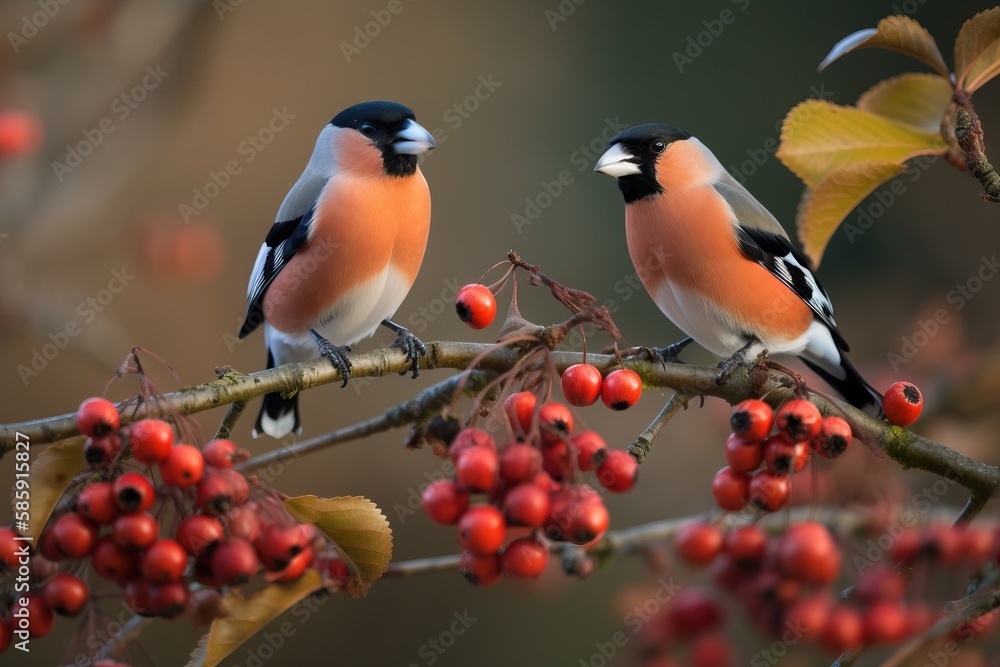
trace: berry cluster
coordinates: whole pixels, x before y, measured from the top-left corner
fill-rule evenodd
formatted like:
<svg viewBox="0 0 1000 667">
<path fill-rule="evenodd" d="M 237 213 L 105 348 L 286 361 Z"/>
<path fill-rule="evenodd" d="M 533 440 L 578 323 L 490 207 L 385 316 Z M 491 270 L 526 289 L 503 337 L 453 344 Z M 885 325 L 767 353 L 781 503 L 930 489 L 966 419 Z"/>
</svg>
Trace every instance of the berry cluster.
<svg viewBox="0 0 1000 667">
<path fill-rule="evenodd" d="M 908 579 L 888 564 L 901 561 L 912 567 L 976 572 L 1000 556 L 1000 543 L 993 531 L 971 528 L 964 530 L 941 524 L 905 530 L 891 546 L 881 563 L 868 562 L 850 596 L 839 600 L 834 588 L 844 557 L 837 542 L 824 525 L 808 522 L 791 526 L 783 535 L 772 537 L 759 525 L 746 525 L 726 532 L 710 523 L 690 523 L 679 530 L 674 539 L 674 552 L 690 568 L 709 568 L 718 589 L 731 593 L 764 635 L 779 639 L 792 627 L 797 637 L 835 655 L 865 645 L 893 644 L 923 632 L 945 616 L 923 602 L 907 602 Z M 677 651 L 688 650 L 688 664 L 707 667 L 732 665 L 732 650 L 721 634 L 725 614 L 720 603 L 697 587 L 684 588 L 643 630 L 643 644 L 649 660 L 646 667 L 674 665 Z M 1000 617 L 1000 609 L 959 625 L 950 637 L 965 644 L 994 630 Z M 954 591 L 959 598 L 966 593 L 960 586 Z"/>
<path fill-rule="evenodd" d="M 791 476 L 804 469 L 813 454 L 825 458 L 836 458 L 842 455 L 852 440 L 852 431 L 846 421 L 836 416 L 823 417 L 816 406 L 806 399 L 794 399 L 786 402 L 775 414 L 768 404 L 756 399 L 749 399 L 736 406 L 731 418 L 733 432 L 726 441 L 725 452 L 728 465 L 719 471 L 712 482 L 713 495 L 720 508 L 729 511 L 738 511 L 750 504 L 763 511 L 774 512 L 786 506 L 791 494 Z"/>
<path fill-rule="evenodd" d="M 201 448 L 176 442 L 172 426 L 163 420 L 146 419 L 120 429 L 116 406 L 101 397 L 83 401 L 76 415 L 80 432 L 88 436 L 84 449 L 91 468 L 61 501 L 44 528 L 32 559 L 33 588 L 17 599 L 10 618 L 19 618 L 17 605 L 30 606 L 30 637 L 45 637 L 53 627 L 54 615 L 77 616 L 86 609 L 98 587 L 112 587 L 137 614 L 172 619 L 188 612 L 201 623 L 215 618 L 209 610 L 218 607 L 219 590 L 244 584 L 262 570 L 267 581 L 292 582 L 311 567 L 324 570 L 330 578 L 345 581 L 348 572 L 313 526 L 295 523 L 273 491 L 254 484 L 233 466 L 247 454 L 229 440 L 214 440 Z M 0 527 L 0 568 L 17 568 L 15 531 Z M 11 626 L 0 618 L 0 653 L 9 641 Z M 78 565 L 82 559 L 89 560 L 94 576 Z"/>
</svg>

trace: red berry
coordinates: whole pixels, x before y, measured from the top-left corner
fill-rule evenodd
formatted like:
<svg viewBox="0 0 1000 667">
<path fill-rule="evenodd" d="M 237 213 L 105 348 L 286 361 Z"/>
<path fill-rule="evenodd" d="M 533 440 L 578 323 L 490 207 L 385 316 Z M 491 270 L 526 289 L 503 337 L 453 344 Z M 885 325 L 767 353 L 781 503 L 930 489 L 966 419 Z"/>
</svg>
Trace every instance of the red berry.
<svg viewBox="0 0 1000 667">
<path fill-rule="evenodd" d="M 63 572 L 55 575 L 44 584 L 43 595 L 48 606 L 57 613 L 64 616 L 75 616 L 85 607 L 89 599 L 89 589 L 83 580 L 67 572 Z"/>
<path fill-rule="evenodd" d="M 717 634 L 708 634 L 695 639 L 692 644 L 690 656 L 690 663 L 692 667 L 730 667 L 733 663 L 733 649 L 726 638 Z"/>
<path fill-rule="evenodd" d="M 512 427 L 516 431 L 519 426 L 522 433 L 526 434 L 530 432 L 534 413 L 537 402 L 536 396 L 532 392 L 523 391 L 512 394 L 506 399 L 504 404 L 505 410 Z"/>
<path fill-rule="evenodd" d="M 790 443 L 806 442 L 818 435 L 822 427 L 822 416 L 817 407 L 806 399 L 793 399 L 781 406 L 776 415 L 775 420 L 778 430 Z"/>
<path fill-rule="evenodd" d="M 29 593 L 16 596 L 11 612 L 11 619 L 28 618 L 27 631 L 29 636 L 33 638 L 42 638 L 50 633 L 54 625 L 54 616 L 53 611 L 47 603 L 42 595 L 38 593 Z"/>
<path fill-rule="evenodd" d="M 259 559 L 266 569 L 276 571 L 285 569 L 294 557 L 300 553 L 308 546 L 309 540 L 300 528 L 300 524 L 270 524 L 263 531 L 255 545 Z"/>
<path fill-rule="evenodd" d="M 774 414 L 772 408 L 765 402 L 755 399 L 747 399 L 736 406 L 730 420 L 734 433 L 746 442 L 760 442 L 767 438 L 770 433 L 774 420 Z"/>
<path fill-rule="evenodd" d="M 516 484 L 530 481 L 540 472 L 542 465 L 542 452 L 536 447 L 526 443 L 514 443 L 507 446 L 500 455 L 500 476 L 509 483 Z"/>
<path fill-rule="evenodd" d="M 741 565 L 752 565 L 762 562 L 766 553 L 767 536 L 764 530 L 756 525 L 747 525 L 732 530 L 726 536 L 724 542 L 724 551 L 732 560 Z"/>
<path fill-rule="evenodd" d="M 549 551 L 545 546 L 532 538 L 521 538 L 511 542 L 503 551 L 501 559 L 501 566 L 504 574 L 518 578 L 526 579 L 539 577 L 549 562 Z"/>
<path fill-rule="evenodd" d="M 588 544 L 602 537 L 608 528 L 610 521 L 608 512 L 599 494 L 588 485 L 583 484 L 566 487 L 552 495 L 550 514 L 545 526 L 545 534 L 554 541 L 568 541 L 575 544 Z"/>
<path fill-rule="evenodd" d="M 188 555 L 184 548 L 176 541 L 168 538 L 157 540 L 145 553 L 142 560 L 142 574 L 153 583 L 165 583 L 173 581 L 179 581 L 182 577 L 188 561 Z"/>
<path fill-rule="evenodd" d="M 922 411 L 923 401 L 921 392 L 914 384 L 907 382 L 896 382 L 886 391 L 883 401 L 883 408 L 886 417 L 892 424 L 903 427 L 907 427 L 918 420 Z"/>
<path fill-rule="evenodd" d="M 136 613 L 143 616 L 151 616 L 150 605 L 150 597 L 152 589 L 152 583 L 143 578 L 139 577 L 130 581 L 123 586 L 123 594 L 124 602 Z"/>
<path fill-rule="evenodd" d="M 601 395 L 602 377 L 600 371 L 592 365 L 583 363 L 573 365 L 566 369 L 561 376 L 561 387 L 566 400 L 570 405 L 582 407 L 593 405 Z"/>
<path fill-rule="evenodd" d="M 47 560 L 54 562 L 64 560 L 64 554 L 57 548 L 52 529 L 44 529 L 39 539 L 38 550 L 41 555 Z M 19 557 L 13 547 L 5 554 L 3 538 L 3 532 L 0 530 L 0 564 L 7 560 L 8 556 L 13 555 L 13 562 L 17 563 Z M 16 545 L 20 543 L 11 541 L 11 545 Z"/>
<path fill-rule="evenodd" d="M 502 574 L 501 565 L 501 558 L 499 554 L 495 553 L 483 556 L 478 556 L 467 551 L 463 551 L 460 560 L 460 573 L 471 583 L 478 586 L 491 586 L 500 580 Z"/>
<path fill-rule="evenodd" d="M 934 524 L 927 528 L 920 545 L 920 552 L 941 565 L 954 565 L 960 558 L 960 552 L 962 537 L 959 530 L 950 525 L 944 524 Z"/>
<path fill-rule="evenodd" d="M 750 442 L 743 440 L 738 434 L 732 433 L 725 443 L 725 456 L 730 468 L 739 473 L 751 472 L 757 469 L 764 460 L 764 448 L 760 442 Z"/>
<path fill-rule="evenodd" d="M 541 437 L 543 445 L 554 445 L 567 438 L 573 433 L 573 417 L 568 407 L 560 403 L 549 403 L 542 406 L 539 412 L 539 421 L 541 432 Z"/>
<path fill-rule="evenodd" d="M 832 600 L 826 592 L 822 592 L 798 599 L 784 610 L 784 626 L 790 628 L 794 627 L 801 636 L 811 639 L 818 637 L 824 630 L 832 605 Z"/>
<path fill-rule="evenodd" d="M 841 604 L 833 607 L 829 613 L 819 638 L 820 644 L 831 653 L 839 654 L 855 648 L 861 644 L 863 637 L 863 621 L 860 613 L 850 605 Z"/>
<path fill-rule="evenodd" d="M 598 465 L 597 470 L 598 480 L 603 487 L 612 492 L 627 492 L 634 486 L 638 474 L 639 464 L 635 457 L 624 450 L 609 450 Z"/>
<path fill-rule="evenodd" d="M 809 448 L 805 442 L 797 442 L 791 445 L 781 434 L 770 438 L 764 443 L 764 456 L 768 469 L 776 473 L 790 474 L 801 470 L 808 461 Z"/>
<path fill-rule="evenodd" d="M 432 520 L 440 524 L 449 525 L 456 523 L 469 506 L 469 494 L 459 488 L 457 484 L 450 480 L 438 480 L 428 485 L 424 490 L 421 497 L 423 509 Z"/>
<path fill-rule="evenodd" d="M 689 586 L 678 592 L 668 604 L 666 611 L 666 620 L 675 633 L 679 636 L 694 636 L 717 628 L 723 620 L 723 611 L 715 600 L 702 590 L 695 586 Z"/>
<path fill-rule="evenodd" d="M 777 553 L 777 562 L 779 570 L 786 576 L 808 583 L 823 585 L 832 583 L 839 573 L 842 558 L 839 548 L 827 529 L 822 524 L 807 522 L 790 527 L 779 541 Z"/>
<path fill-rule="evenodd" d="M 713 498 L 720 508 L 727 511 L 738 511 L 746 507 L 750 494 L 750 486 L 752 479 L 746 474 L 737 472 L 730 467 L 724 467 L 717 472 L 713 480 L 712 487 Z"/>
<path fill-rule="evenodd" d="M 674 539 L 674 548 L 679 556 L 690 565 L 697 566 L 709 565 L 721 551 L 724 537 L 718 527 L 710 524 L 693 523 L 680 528 Z"/>
<path fill-rule="evenodd" d="M 113 485 L 115 501 L 119 510 L 123 512 L 142 512 L 151 508 L 155 498 L 155 490 L 149 479 L 137 472 L 128 472 L 117 479 Z"/>
<path fill-rule="evenodd" d="M 88 437 L 85 443 L 84 450 L 84 458 L 89 465 L 96 468 L 110 463 L 118 456 L 121 446 L 121 440 L 119 436 L 116 432 L 110 432 L 99 438 Z"/>
<path fill-rule="evenodd" d="M 93 551 L 98 541 L 99 533 L 98 526 L 75 512 L 71 512 L 64 515 L 57 520 L 52 528 L 56 548 L 67 558 L 80 558 L 89 554 Z"/>
<path fill-rule="evenodd" d="M 456 480 L 463 489 L 473 493 L 487 493 L 493 489 L 497 481 L 499 466 L 499 458 L 495 450 L 482 447 L 465 450 L 458 458 L 456 466 Z"/>
<path fill-rule="evenodd" d="M 9 110 L 0 111 L 0 158 L 8 158 L 21 155 L 35 151 L 42 144 L 44 132 L 43 125 L 35 115 L 26 112 L 7 109 Z"/>
<path fill-rule="evenodd" d="M 157 520 L 150 514 L 145 511 L 121 515 L 114 521 L 112 529 L 112 536 L 116 543 L 123 548 L 133 550 L 142 550 L 153 544 L 159 538 L 159 526 Z"/>
<path fill-rule="evenodd" d="M 250 502 L 245 505 L 237 507 L 233 507 L 226 511 L 225 516 L 227 529 L 226 534 L 231 537 L 241 537 L 252 543 L 259 539 L 261 532 L 261 523 L 257 503 Z"/>
<path fill-rule="evenodd" d="M 487 505 L 478 505 L 469 508 L 459 520 L 457 534 L 460 545 L 466 550 L 476 555 L 482 556 L 497 552 L 503 544 L 506 530 L 506 526 L 503 516 L 495 507 Z"/>
<path fill-rule="evenodd" d="M 571 457 L 568 443 L 564 440 L 559 440 L 553 443 L 543 446 L 542 453 L 544 471 L 548 473 L 553 479 L 561 481 L 571 474 Z"/>
<path fill-rule="evenodd" d="M 549 516 L 551 505 L 549 494 L 534 484 L 525 483 L 516 486 L 507 491 L 503 503 L 503 512 L 508 525 L 519 526 L 526 526 L 534 528 L 542 526 Z"/>
<path fill-rule="evenodd" d="M 129 445 L 133 455 L 136 460 L 146 464 L 158 463 L 168 456 L 174 443 L 174 436 L 172 427 L 167 422 L 157 419 L 143 419 L 132 426 L 129 435 Z"/>
<path fill-rule="evenodd" d="M 904 596 L 906 589 L 906 579 L 891 568 L 885 565 L 877 565 L 863 572 L 859 579 L 855 589 L 855 593 L 859 601 L 864 604 L 868 604 L 878 601 L 900 601 Z"/>
<path fill-rule="evenodd" d="M 619 369 L 612 372 L 604 379 L 601 390 L 601 397 L 605 405 L 614 411 L 621 411 L 633 406 L 639 401 L 642 391 L 642 381 L 639 375 L 630 369 Z"/>
<path fill-rule="evenodd" d="M 180 444 L 172 448 L 169 454 L 159 465 L 160 474 L 166 485 L 182 488 L 186 488 L 199 482 L 203 476 L 205 463 L 202 453 L 198 448 L 185 444 Z"/>
<path fill-rule="evenodd" d="M 226 512 L 232 508 L 246 503 L 249 498 L 249 484 L 246 478 L 240 473 L 232 469 L 212 470 L 204 475 L 197 485 L 196 490 L 196 502 L 199 509 L 205 513 L 216 515 Z"/>
<path fill-rule="evenodd" d="M 185 612 L 190 596 L 189 589 L 185 583 L 176 581 L 161 583 L 151 583 L 149 593 L 149 611 L 151 615 L 169 619 L 178 617 Z"/>
<path fill-rule="evenodd" d="M 219 469 L 228 468 L 232 468 L 238 455 L 238 447 L 232 441 L 224 439 L 218 439 L 210 442 L 203 448 L 202 452 L 206 465 Z"/>
<path fill-rule="evenodd" d="M 578 466 L 581 471 L 591 471 L 595 469 L 593 461 L 594 455 L 599 451 L 605 450 L 607 446 L 605 441 L 600 435 L 593 431 L 585 431 L 573 437 L 571 442 L 577 454 L 577 460 Z"/>
<path fill-rule="evenodd" d="M 823 418 L 822 425 L 819 435 L 809 440 L 811 449 L 820 456 L 830 459 L 837 458 L 845 452 L 852 440 L 852 433 L 850 425 L 842 418 L 835 416 L 828 416 Z"/>
<path fill-rule="evenodd" d="M 93 397 L 87 399 L 81 403 L 76 414 L 77 426 L 82 434 L 95 438 L 100 438 L 109 433 L 118 429 L 120 424 L 120 418 L 118 412 L 113 403 L 103 398 Z"/>
<path fill-rule="evenodd" d="M 296 580 L 300 578 L 314 561 L 315 557 L 315 552 L 312 546 L 307 546 L 289 561 L 287 566 L 280 572 L 280 576 L 276 577 L 275 581 L 283 583 L 288 583 Z"/>
<path fill-rule="evenodd" d="M 488 288 L 481 284 L 472 284 L 461 287 L 456 298 L 456 311 L 460 319 L 474 329 L 482 329 L 490 325 L 495 317 L 497 308 L 495 298 Z"/>
<path fill-rule="evenodd" d="M 493 438 L 485 431 L 481 429 L 473 427 L 468 427 L 463 429 L 456 435 L 449 448 L 449 456 L 453 464 L 457 465 L 460 457 L 466 450 L 480 448 L 496 451 L 496 444 Z"/>
<path fill-rule="evenodd" d="M 234 586 L 242 584 L 249 580 L 257 571 L 260 565 L 256 551 L 251 543 L 241 538 L 230 538 L 219 543 L 212 553 L 210 561 L 212 574 L 221 584 Z"/>
<path fill-rule="evenodd" d="M 960 558 L 973 568 L 979 568 L 989 561 L 993 551 L 994 541 L 994 534 L 988 530 L 970 527 L 965 529 L 961 537 Z"/>
<path fill-rule="evenodd" d="M 771 512 L 777 511 L 785 506 L 789 499 L 791 491 L 790 477 L 786 474 L 778 473 L 768 470 L 764 470 L 756 473 L 750 478 L 748 492 L 750 501 L 758 508 Z"/>
<path fill-rule="evenodd" d="M 221 522 L 217 518 L 203 514 L 193 514 L 184 518 L 176 528 L 176 539 L 191 556 L 198 556 L 205 552 L 208 548 L 225 538 L 225 532 Z"/>
<path fill-rule="evenodd" d="M 98 575 L 105 579 L 121 584 L 133 578 L 139 574 L 139 562 L 137 554 L 120 547 L 109 534 L 102 538 L 98 543 L 92 555 L 91 560 L 93 566 Z"/>
<path fill-rule="evenodd" d="M 909 627 L 908 616 L 904 607 L 899 602 L 877 602 L 869 607 L 864 613 L 863 622 L 863 631 L 865 643 L 877 644 L 882 643 L 894 643 L 903 639 L 906 635 Z"/>
<path fill-rule="evenodd" d="M 0 527 L 0 573 L 6 568 L 13 570 L 17 570 L 20 564 L 20 550 L 25 543 L 17 539 L 19 534 L 9 527 Z M 45 534 L 51 534 L 51 531 L 45 531 Z"/>
<path fill-rule="evenodd" d="M 106 525 L 111 523 L 119 513 L 115 500 L 115 493 L 111 482 L 97 482 L 85 486 L 78 494 L 76 500 L 76 510 L 82 516 L 99 525 Z"/>
</svg>

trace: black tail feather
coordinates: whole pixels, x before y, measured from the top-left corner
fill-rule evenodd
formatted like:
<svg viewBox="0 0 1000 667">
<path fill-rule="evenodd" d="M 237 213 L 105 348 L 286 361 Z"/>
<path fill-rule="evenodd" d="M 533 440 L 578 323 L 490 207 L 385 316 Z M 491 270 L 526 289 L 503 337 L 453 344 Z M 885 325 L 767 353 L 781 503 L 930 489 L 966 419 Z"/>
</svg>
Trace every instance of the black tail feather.
<svg viewBox="0 0 1000 667">
<path fill-rule="evenodd" d="M 829 372 L 817 365 L 804 358 L 799 357 L 807 366 L 819 375 L 848 402 L 855 407 L 864 411 L 876 418 L 884 418 L 882 395 L 869 384 L 852 365 L 845 355 L 841 352 L 841 367 L 847 376 L 843 379 L 836 378 Z"/>
<path fill-rule="evenodd" d="M 290 433 L 301 434 L 301 425 L 298 407 L 298 393 L 287 399 L 279 393 L 271 393 L 264 396 L 262 406 L 257 418 L 253 432 L 253 437 L 257 438 L 264 434 L 277 438 L 281 438 Z M 267 369 L 274 368 L 275 364 L 272 353 L 268 349 Z"/>
</svg>

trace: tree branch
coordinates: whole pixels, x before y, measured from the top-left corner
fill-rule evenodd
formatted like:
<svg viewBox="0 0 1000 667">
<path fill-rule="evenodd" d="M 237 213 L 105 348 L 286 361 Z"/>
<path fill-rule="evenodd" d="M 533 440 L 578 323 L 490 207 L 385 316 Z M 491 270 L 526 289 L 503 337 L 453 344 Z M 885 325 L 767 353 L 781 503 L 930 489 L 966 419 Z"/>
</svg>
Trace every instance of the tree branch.
<svg viewBox="0 0 1000 667">
<path fill-rule="evenodd" d="M 955 135 L 959 145 L 965 153 L 964 160 L 969 172 L 984 186 L 984 192 L 980 194 L 984 200 L 992 202 L 1000 202 L 1000 177 L 990 163 L 986 155 L 984 135 L 980 120 L 974 117 L 964 108 L 959 108 L 956 117 Z"/>
<path fill-rule="evenodd" d="M 876 419 L 850 406 L 813 395 L 814 401 L 823 413 L 844 416 L 852 425 L 856 436 L 877 454 L 886 455 L 905 467 L 925 470 L 955 481 L 980 497 L 993 497 L 1000 486 L 1000 469 L 980 462 L 907 430 Z M 128 404 L 122 416 L 123 423 L 151 416 L 161 416 L 171 410 L 188 415 L 238 401 L 247 402 L 266 393 L 277 392 L 292 393 L 339 381 L 340 373 L 324 358 L 308 362 L 291 364 L 247 375 L 234 372 L 202 385 L 163 395 L 156 403 Z M 724 385 L 716 385 L 717 369 L 696 367 L 684 364 L 660 364 L 638 356 L 627 358 L 625 365 L 638 373 L 647 387 L 668 388 L 692 396 L 713 396 L 734 404 L 751 397 L 762 397 L 774 406 L 793 395 L 787 376 L 778 371 L 762 369 L 759 365 L 739 368 Z M 422 364 L 426 369 L 465 369 L 472 360 L 482 355 L 477 369 L 496 372 L 508 371 L 530 348 L 459 342 L 436 342 L 428 344 L 428 353 Z M 0 426 L 0 455 L 13 450 L 17 433 L 29 437 L 33 445 L 55 442 L 78 433 L 74 414 Z M 397 373 L 409 368 L 409 362 L 401 351 L 394 347 L 350 355 L 353 378 L 376 377 Z M 555 350 L 551 358 L 558 372 L 583 360 L 581 353 Z M 618 360 L 612 355 L 588 354 L 587 361 L 603 372 L 618 368 Z"/>
</svg>

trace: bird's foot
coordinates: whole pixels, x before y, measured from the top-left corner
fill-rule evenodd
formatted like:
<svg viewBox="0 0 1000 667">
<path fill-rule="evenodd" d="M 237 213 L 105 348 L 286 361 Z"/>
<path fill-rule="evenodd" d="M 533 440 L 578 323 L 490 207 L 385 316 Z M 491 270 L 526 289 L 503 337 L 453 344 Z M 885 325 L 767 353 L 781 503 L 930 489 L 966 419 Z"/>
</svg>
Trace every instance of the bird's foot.
<svg viewBox="0 0 1000 667">
<path fill-rule="evenodd" d="M 397 333 L 397 339 L 391 346 L 399 348 L 406 354 L 407 359 L 411 362 L 409 369 L 400 372 L 400 375 L 404 375 L 408 372 L 412 372 L 412 378 L 418 377 L 420 369 L 419 364 L 420 357 L 426 355 L 427 347 L 418 337 L 407 329 L 401 326 L 387 320 L 384 324 Z"/>
<path fill-rule="evenodd" d="M 724 360 L 718 364 L 719 371 L 716 377 L 716 384 L 721 386 L 727 382 L 732 376 L 736 369 L 745 363 L 748 352 L 758 341 L 752 340 L 746 345 L 737 351 L 730 357 Z"/>
<path fill-rule="evenodd" d="M 662 364 L 671 363 L 685 364 L 678 357 L 679 353 L 689 344 L 694 340 L 689 337 L 675 343 L 661 348 L 644 346 L 637 346 L 621 351 L 622 356 L 644 356 L 651 361 L 658 361 Z"/>
<path fill-rule="evenodd" d="M 343 380 L 342 387 L 346 387 L 351 376 L 351 371 L 352 365 L 346 354 L 352 351 L 351 345 L 335 345 L 327 339 L 314 331 L 310 331 L 316 343 L 321 357 L 329 359 L 333 365 L 340 373 Z"/>
</svg>

